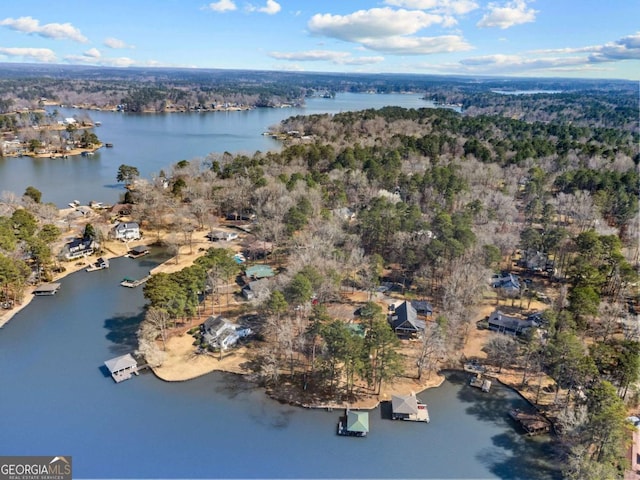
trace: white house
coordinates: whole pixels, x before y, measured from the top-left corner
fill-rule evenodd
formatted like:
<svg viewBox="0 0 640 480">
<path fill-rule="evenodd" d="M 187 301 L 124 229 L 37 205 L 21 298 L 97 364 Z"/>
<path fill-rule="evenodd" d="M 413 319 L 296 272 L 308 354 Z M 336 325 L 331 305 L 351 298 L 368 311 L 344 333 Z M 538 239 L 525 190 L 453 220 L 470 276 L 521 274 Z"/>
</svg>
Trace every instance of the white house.
<svg viewBox="0 0 640 480">
<path fill-rule="evenodd" d="M 204 338 L 210 346 L 225 350 L 232 346 L 241 338 L 247 337 L 253 333 L 250 328 L 233 323 L 225 319 L 220 316 L 216 317 L 211 316 L 202 325 L 202 330 Z"/>
<path fill-rule="evenodd" d="M 72 260 L 82 258 L 91 255 L 95 252 L 98 245 L 91 239 L 85 239 L 79 238 L 73 240 L 65 245 L 62 252 L 63 256 L 68 260 Z"/>
<path fill-rule="evenodd" d="M 114 238 L 118 240 L 126 241 L 133 240 L 137 240 L 141 238 L 140 228 L 138 223 L 134 222 L 129 222 L 125 223 L 121 222 L 116 225 L 112 230 Z"/>
</svg>

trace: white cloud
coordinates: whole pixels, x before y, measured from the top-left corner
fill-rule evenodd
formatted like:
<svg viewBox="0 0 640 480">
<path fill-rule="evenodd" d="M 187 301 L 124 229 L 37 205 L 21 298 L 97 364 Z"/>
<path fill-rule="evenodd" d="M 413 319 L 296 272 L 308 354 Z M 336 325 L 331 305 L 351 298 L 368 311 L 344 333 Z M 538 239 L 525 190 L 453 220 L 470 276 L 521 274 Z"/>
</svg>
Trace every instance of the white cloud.
<svg viewBox="0 0 640 480">
<path fill-rule="evenodd" d="M 128 67 L 137 64 L 137 62 L 130 58 L 126 57 L 121 57 L 111 58 L 92 55 L 94 48 L 80 55 L 68 55 L 63 58 L 67 63 L 74 64 L 85 64 L 118 67 Z"/>
<path fill-rule="evenodd" d="M 387 7 L 357 11 L 348 15 L 317 14 L 312 17 L 308 23 L 309 30 L 312 34 L 325 36 L 357 44 L 370 50 L 397 55 L 420 55 L 468 50 L 472 48 L 460 35 L 449 35 L 432 37 L 412 35 L 435 24 L 450 26 L 456 22 L 453 17 L 427 13 L 419 10 L 395 10 Z"/>
<path fill-rule="evenodd" d="M 271 15 L 278 13 L 281 9 L 281 7 L 279 3 L 274 0 L 267 0 L 266 5 L 263 7 L 257 8 L 257 11 Z"/>
<path fill-rule="evenodd" d="M 233 0 L 218 0 L 220 1 L 210 3 L 206 8 L 213 11 L 220 12 L 233 11 L 237 9 L 237 7 Z"/>
<path fill-rule="evenodd" d="M 101 53 L 98 49 L 94 48 L 92 48 L 82 54 L 88 57 L 95 58 L 99 58 L 101 57 Z"/>
<path fill-rule="evenodd" d="M 488 8 L 489 12 L 477 23 L 477 27 L 497 27 L 503 29 L 509 28 L 516 25 L 535 21 L 537 11 L 528 7 L 526 0 L 514 0 L 506 3 L 502 6 L 496 3 L 489 3 Z"/>
<path fill-rule="evenodd" d="M 0 47 L 0 55 L 11 57 L 23 57 L 24 59 L 35 60 L 41 62 L 51 63 L 56 61 L 56 55 L 52 50 L 45 48 L 22 48 Z"/>
<path fill-rule="evenodd" d="M 624 60 L 636 60 L 640 59 L 640 32 L 635 33 L 624 37 L 618 40 L 601 45 L 594 45 L 582 47 L 571 47 L 552 49 L 541 49 L 528 52 L 531 55 L 591 53 L 589 60 L 593 62 L 600 62 Z"/>
<path fill-rule="evenodd" d="M 11 17 L 0 21 L 0 26 L 5 26 L 13 30 L 25 33 L 38 35 L 46 38 L 59 39 L 67 39 L 82 43 L 86 43 L 88 40 L 78 29 L 69 23 L 59 24 L 61 23 L 52 23 L 41 25 L 37 19 L 28 16 L 15 19 Z"/>
<path fill-rule="evenodd" d="M 135 48 L 133 45 L 129 45 L 125 42 L 122 40 L 115 38 L 111 37 L 107 37 L 103 42 L 103 45 L 107 47 L 112 49 L 116 49 Z"/>
<path fill-rule="evenodd" d="M 611 43 L 608 43 L 598 48 L 588 59 L 592 62 L 606 62 L 632 59 L 633 60 L 640 60 L 640 31 Z"/>
<path fill-rule="evenodd" d="M 442 16 L 430 14 L 421 11 L 395 10 L 387 7 L 383 8 L 375 8 L 368 10 L 360 10 L 348 15 L 315 14 L 308 23 L 308 27 L 311 33 L 318 35 L 322 35 L 352 42 L 361 42 L 366 39 L 383 38 L 399 35 L 408 35 L 435 24 L 441 24 L 444 20 Z"/>
<path fill-rule="evenodd" d="M 399 55 L 425 55 L 470 50 L 474 48 L 461 37 L 456 35 L 445 35 L 447 36 L 427 37 L 405 37 L 397 36 L 380 39 L 370 40 L 362 43 L 369 49 L 385 53 Z"/>
<path fill-rule="evenodd" d="M 452 15 L 462 15 L 470 12 L 480 7 L 475 1 L 469 0 L 385 0 L 385 4 L 398 7 L 423 10 L 431 10 L 436 13 L 440 13 Z"/>
<path fill-rule="evenodd" d="M 300 61 L 304 62 L 311 61 L 326 61 L 340 65 L 362 65 L 379 63 L 383 61 L 385 57 L 377 56 L 353 57 L 350 53 L 324 50 L 311 50 L 300 52 L 270 52 L 268 55 L 275 59 L 291 61 Z"/>
<path fill-rule="evenodd" d="M 640 31 L 617 40 L 601 45 L 534 50 L 518 54 L 494 54 L 467 58 L 456 64 L 451 64 L 427 67 L 433 69 L 440 69 L 449 73 L 478 74 L 520 74 L 530 72 L 538 73 L 545 72 L 590 72 L 603 70 L 603 64 L 633 60 L 640 61 Z"/>
</svg>

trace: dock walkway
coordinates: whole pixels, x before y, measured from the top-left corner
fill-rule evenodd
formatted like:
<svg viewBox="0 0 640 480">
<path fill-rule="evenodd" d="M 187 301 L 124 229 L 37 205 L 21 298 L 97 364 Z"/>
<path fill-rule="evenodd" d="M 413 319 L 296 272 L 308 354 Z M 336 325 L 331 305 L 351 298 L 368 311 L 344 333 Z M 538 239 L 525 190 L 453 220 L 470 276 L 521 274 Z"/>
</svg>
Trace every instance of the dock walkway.
<svg viewBox="0 0 640 480">
<path fill-rule="evenodd" d="M 138 287 L 138 286 L 143 284 L 148 281 L 151 277 L 151 275 L 149 275 L 145 277 L 137 280 L 126 278 L 121 281 L 120 285 L 125 287 L 132 288 Z"/>
</svg>

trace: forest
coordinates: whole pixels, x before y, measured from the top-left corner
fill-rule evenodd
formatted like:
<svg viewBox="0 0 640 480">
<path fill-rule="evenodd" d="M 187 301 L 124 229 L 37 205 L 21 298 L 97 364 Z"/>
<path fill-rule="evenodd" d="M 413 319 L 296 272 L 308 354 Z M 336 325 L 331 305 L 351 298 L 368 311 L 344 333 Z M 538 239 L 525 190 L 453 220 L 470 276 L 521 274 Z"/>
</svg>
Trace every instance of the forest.
<svg viewBox="0 0 640 480">
<path fill-rule="evenodd" d="M 457 362 L 466 341 L 476 327 L 475 311 L 493 273 L 509 272 L 535 254 L 547 258 L 547 268 L 533 276 L 544 278 L 552 293 L 549 307 L 542 313 L 539 327 L 519 338 L 496 334 L 485 346 L 489 361 L 498 367 L 518 367 L 524 389 L 534 378 L 547 377 L 556 384 L 554 404 L 546 411 L 554 419 L 569 478 L 614 478 L 624 469 L 630 426 L 625 419 L 637 404 L 640 342 L 637 320 L 638 290 L 638 136 L 630 130 L 525 121 L 485 115 L 473 117 L 442 109 L 385 109 L 291 118 L 278 127 L 280 132 L 305 132 L 287 137 L 282 151 L 244 155 L 211 155 L 205 162 L 184 162 L 161 174 L 173 187 L 168 194 L 152 182 L 136 193 L 138 215 L 151 225 L 186 232 L 211 223 L 207 211 L 218 217 L 233 212 L 256 215 L 253 230 L 258 239 L 274 245 L 273 262 L 281 271 L 269 288 L 250 303 L 259 314 L 263 346 L 255 349 L 255 377 L 272 389 L 300 375 L 305 388 L 349 398 L 363 384 L 372 391 L 403 373 L 401 343 L 389 328 L 377 304 L 370 302 L 359 313 L 364 335 L 355 334 L 343 320 L 329 316 L 323 305 L 339 298 L 345 287 L 375 292 L 386 279 L 399 284 L 406 295 L 432 301 L 438 315 L 427 323 L 415 361 L 419 375 Z M 235 277 L 240 270 L 224 252 L 214 248 L 193 267 L 174 276 L 153 278 L 144 289 L 153 307 L 153 319 L 141 336 L 141 343 L 152 350 L 172 319 L 191 316 L 198 306 L 192 293 Z M 504 302 L 528 302 L 536 292 L 525 290 Z M 163 222 L 175 216 L 181 219 L 171 227 Z M 172 311 L 163 307 L 171 296 Z"/>
<path fill-rule="evenodd" d="M 491 276 L 517 273 L 547 286 L 549 301 L 536 327 L 519 336 L 493 334 L 484 347 L 487 362 L 500 369 L 516 369 L 522 376 L 521 389 L 536 391 L 545 379 L 555 386 L 553 404 L 539 407 L 554 421 L 558 451 L 567 479 L 619 478 L 625 468 L 631 425 L 625 420 L 639 405 L 640 331 L 637 319 L 640 218 L 638 200 L 639 195 L 637 93 L 622 82 L 593 85 L 563 93 L 512 96 L 489 92 L 504 87 L 499 80 L 488 80 L 481 88 L 455 78 L 448 90 L 441 79 L 406 77 L 380 88 L 417 88 L 445 103 L 463 102 L 463 114 L 447 109 L 411 109 L 395 108 L 289 118 L 273 130 L 283 141 L 282 150 L 245 155 L 226 153 L 178 162 L 150 179 L 137 179 L 135 166 L 120 166 L 132 187 L 123 201 L 132 204 L 132 216 L 154 234 L 172 232 L 165 244 L 175 256 L 188 247 L 194 231 L 212 230 L 228 216 L 250 218 L 252 237 L 273 247 L 264 259 L 279 272 L 265 288 L 242 306 L 241 316 L 250 316 L 259 338 L 252 348 L 252 378 L 271 389 L 294 384 L 304 393 L 343 399 L 380 390 L 381 385 L 403 375 L 425 376 L 444 368 L 459 368 L 466 342 L 483 324 L 477 316 L 478 305 L 487 294 L 495 295 L 496 305 L 524 305 L 543 295 L 527 287 L 514 294 L 497 291 L 490 283 Z M 164 343 L 174 325 L 185 324 L 199 312 L 204 291 L 212 303 L 223 294 L 219 286 L 232 284 L 242 271 L 225 248 L 212 248 L 180 273 L 154 275 L 143 288 L 149 309 L 139 332 L 140 350 L 150 363 L 162 361 Z M 24 258 L 36 258 L 39 273 L 56 267 L 55 256 L 43 247 L 44 239 L 57 233 L 51 227 L 51 208 L 41 204 L 33 189 L 20 198 L 3 198 L 0 207 L 0 286 L 6 298 L 18 299 L 31 271 Z M 326 309 L 346 291 L 360 290 L 373 295 L 389 283 L 409 299 L 429 300 L 435 310 L 417 341 L 411 372 L 407 372 L 402 339 L 390 329 L 386 313 L 372 300 L 359 309 L 358 331 Z M 269 91 L 245 90 L 289 99 L 308 93 L 300 81 Z M 56 98 L 60 79 L 43 80 L 32 97 Z M 157 80 L 148 86 L 149 101 L 157 101 L 179 83 L 176 77 L 164 89 Z M 534 88 L 575 88 L 575 82 L 541 81 Z M 329 88 L 329 78 L 300 76 L 317 89 Z M 100 84 L 104 83 L 80 76 L 77 85 Z M 122 99 L 125 90 L 107 90 L 112 97 Z M 532 258 L 544 258 L 544 268 L 533 267 Z M 186 82 L 187 99 L 203 90 L 192 90 Z"/>
</svg>

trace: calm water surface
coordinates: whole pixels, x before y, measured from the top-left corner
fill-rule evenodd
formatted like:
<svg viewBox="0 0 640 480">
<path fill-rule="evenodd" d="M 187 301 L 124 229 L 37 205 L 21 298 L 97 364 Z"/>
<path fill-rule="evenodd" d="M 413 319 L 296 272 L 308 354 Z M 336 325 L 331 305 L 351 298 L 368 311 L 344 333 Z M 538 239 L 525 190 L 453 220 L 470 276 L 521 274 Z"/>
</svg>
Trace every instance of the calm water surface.
<svg viewBox="0 0 640 480">
<path fill-rule="evenodd" d="M 442 387 L 422 393 L 420 397 L 428 403 L 432 420 L 430 424 L 394 422 L 381 418 L 380 408 L 370 413 L 371 434 L 365 439 L 339 437 L 334 434 L 339 412 L 313 411 L 279 404 L 238 376 L 213 373 L 188 382 L 164 383 L 148 373 L 116 385 L 101 369 L 104 360 L 135 350 L 135 332 L 143 311 L 142 289 L 129 289 L 118 286 L 122 277 L 143 277 L 160 259 L 151 255 L 140 260 L 112 259 L 111 269 L 90 273 L 82 271 L 63 279 L 61 291 L 53 297 L 38 297 L 0 331 L 0 455 L 73 455 L 75 478 L 258 478 L 470 478 L 545 479 L 556 478 L 550 443 L 544 438 L 531 439 L 519 434 L 505 414 L 509 408 L 525 404 L 515 393 L 497 386 L 487 395 L 466 385 L 466 376 L 452 376 Z"/>
<path fill-rule="evenodd" d="M 142 178 L 148 178 L 178 161 L 205 157 L 211 152 L 252 153 L 259 151 L 278 150 L 280 143 L 262 134 L 270 127 L 291 116 L 379 108 L 390 105 L 411 108 L 433 107 L 433 103 L 422 99 L 421 95 L 389 94 L 338 94 L 334 99 L 310 98 L 304 108 L 262 108 L 249 111 L 196 113 L 146 114 L 126 114 L 111 112 L 58 109 L 62 117 L 87 114 L 94 120 L 103 124 L 94 131 L 104 143 L 112 143 L 114 148 L 102 148 L 90 157 L 75 156 L 63 159 L 0 158 L 0 192 L 8 191 L 21 195 L 28 186 L 34 186 L 43 193 L 43 202 L 50 202 L 65 208 L 69 202 L 76 199 L 86 204 L 92 200 L 108 203 L 116 202 L 124 191 L 123 186 L 116 182 L 117 169 L 122 164 L 138 167 Z"/>
</svg>

